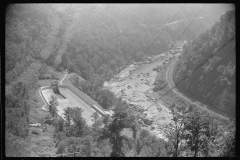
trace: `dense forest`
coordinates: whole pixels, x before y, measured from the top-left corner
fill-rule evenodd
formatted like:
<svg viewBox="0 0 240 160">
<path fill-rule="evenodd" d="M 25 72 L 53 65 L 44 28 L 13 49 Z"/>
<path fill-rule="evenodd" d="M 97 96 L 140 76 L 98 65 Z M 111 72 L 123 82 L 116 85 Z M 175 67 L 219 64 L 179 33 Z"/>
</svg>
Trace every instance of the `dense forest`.
<svg viewBox="0 0 240 160">
<path fill-rule="evenodd" d="M 235 10 L 229 11 L 222 15 L 219 21 L 218 21 L 209 29 L 205 33 L 200 34 L 198 38 L 194 40 L 186 47 L 184 52 L 177 63 L 175 67 L 174 78 L 175 84 L 179 81 L 190 72 L 192 71 L 206 59 L 211 55 L 216 52 L 216 54 L 204 65 L 191 75 L 191 76 L 178 86 L 178 89 L 191 98 L 197 100 L 206 104 L 211 107 L 224 113 L 229 113 L 231 117 L 235 117 L 236 101 L 236 79 L 236 54 L 235 47 L 236 49 L 235 39 L 218 52 L 217 53 L 218 49 L 230 39 L 235 36 Z M 227 56 L 231 51 L 231 55 Z M 199 82 L 195 84 L 198 80 Z"/>
<path fill-rule="evenodd" d="M 169 44 L 174 43 L 178 37 L 203 5 L 187 4 L 173 21 L 188 19 L 175 25 L 168 25 L 162 35 L 146 54 L 143 53 L 183 4 L 149 4 L 143 5 L 135 4 L 12 4 L 7 7 L 5 17 L 5 126 L 6 130 L 5 137 L 5 156 L 21 157 L 34 156 L 51 156 L 58 154 L 72 152 L 81 152 L 80 156 L 177 156 L 181 154 L 173 152 L 175 141 L 168 143 L 143 130 L 134 138 L 128 138 L 121 135 L 122 130 L 127 127 L 135 129 L 134 119 L 127 103 L 117 98 L 110 92 L 102 89 L 103 82 L 109 79 L 127 65 L 150 55 L 156 55 L 168 49 Z M 95 99 L 105 108 L 115 107 L 115 113 L 113 117 L 99 120 L 98 115 L 94 115 L 95 122 L 93 126 L 88 126 L 81 116 L 82 111 L 78 109 L 66 109 L 64 114 L 68 120 L 67 124 L 57 117 L 51 124 L 55 134 L 49 139 L 44 137 L 38 141 L 34 139 L 38 132 L 30 130 L 29 123 L 37 122 L 39 115 L 31 113 L 41 107 L 36 95 L 40 86 L 38 80 L 49 79 L 59 80 L 59 73 L 66 69 L 77 74 L 87 81 L 80 84 L 74 83 L 77 87 Z M 189 40 L 195 38 L 213 24 L 223 12 L 229 9 L 218 4 L 209 4 L 199 16 L 205 17 L 195 21 L 182 37 Z M 235 137 L 234 131 L 230 131 L 227 140 L 222 141 L 223 145 L 217 145 L 223 152 L 214 154 L 211 156 L 231 156 L 235 154 L 233 146 Z M 191 148 L 190 141 L 186 151 L 198 157 L 198 153 L 210 155 L 202 149 L 191 150 L 200 143 Z M 226 66 L 220 67 L 219 72 L 226 72 L 231 69 L 233 64 L 229 64 L 226 71 Z M 221 96 L 229 95 L 230 90 L 225 90 Z M 195 119 L 190 116 L 188 121 L 194 124 Z M 44 135 L 51 131 L 45 130 L 40 133 Z M 199 130 L 199 135 L 208 135 Z M 74 125 L 70 125 L 70 120 L 74 122 Z M 189 126 L 185 131 L 190 130 Z M 208 147 L 208 143 L 203 143 Z"/>
</svg>

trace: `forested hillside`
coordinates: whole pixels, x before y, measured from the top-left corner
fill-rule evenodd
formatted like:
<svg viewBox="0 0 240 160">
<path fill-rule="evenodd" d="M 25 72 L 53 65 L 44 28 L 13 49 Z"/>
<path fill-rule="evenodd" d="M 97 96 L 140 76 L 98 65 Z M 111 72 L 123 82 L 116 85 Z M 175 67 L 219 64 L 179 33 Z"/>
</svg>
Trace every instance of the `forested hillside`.
<svg viewBox="0 0 240 160">
<path fill-rule="evenodd" d="M 150 49 L 146 55 L 142 55 L 147 48 L 179 9 L 181 8 L 183 4 L 163 4 L 153 5 L 149 4 L 145 5 L 134 4 L 124 5 L 108 4 L 96 5 L 68 4 L 64 5 L 40 4 L 27 4 L 25 5 L 13 5 L 9 8 L 6 19 L 6 82 L 8 83 L 14 79 L 31 63 L 32 58 L 60 70 L 64 68 L 77 73 L 85 79 L 92 81 L 97 81 L 108 80 L 113 74 L 117 72 L 125 65 L 139 60 L 144 56 L 154 54 L 158 54 L 167 49 L 169 44 L 175 40 L 196 15 L 203 5 L 186 4 L 182 10 L 173 21 L 187 19 L 189 20 L 172 25 L 167 26 L 161 37 L 157 41 Z M 211 12 L 211 16 L 207 16 L 202 19 L 195 20 L 186 33 L 182 37 L 186 39 L 194 38 L 210 26 L 227 8 L 219 9 L 217 4 L 207 6 L 199 17 Z"/>
<path fill-rule="evenodd" d="M 178 21 L 184 19 L 188 20 L 167 26 L 161 37 L 154 44 L 145 55 L 144 52 L 165 26 L 184 4 L 149 4 L 145 5 L 123 4 L 47 4 L 12 4 L 7 7 L 5 15 L 5 116 L 6 139 L 5 144 L 6 156 L 20 157 L 29 156 L 46 156 L 71 152 L 81 152 L 81 156 L 102 156 L 119 155 L 142 156 L 161 156 L 172 155 L 166 153 L 164 147 L 165 143 L 143 130 L 138 139 L 124 138 L 120 134 L 124 127 L 131 127 L 134 118 L 127 104 L 120 99 L 115 99 L 111 92 L 102 90 L 103 82 L 109 79 L 127 65 L 135 61 L 139 61 L 145 56 L 155 55 L 167 50 L 170 43 L 174 43 L 176 39 L 204 5 L 186 4 L 174 21 Z M 38 90 L 41 86 L 38 80 L 58 80 L 62 71 L 67 69 L 86 79 L 82 84 L 76 84 L 78 88 L 96 100 L 105 108 L 111 108 L 114 104 L 116 113 L 113 118 L 113 123 L 103 129 L 98 127 L 103 123 L 108 125 L 108 117 L 101 122 L 97 121 L 98 117 L 95 114 L 95 126 L 88 127 L 81 116 L 82 110 L 66 110 L 65 115 L 72 118 L 75 124 L 70 126 L 70 122 L 63 125 L 63 121 L 57 119 L 49 125 L 49 130 L 42 129 L 41 131 L 30 130 L 29 123 L 41 123 L 42 118 L 40 112 L 47 117 L 51 114 L 40 109 L 43 105 Z M 213 24 L 223 12 L 230 9 L 217 4 L 209 4 L 199 16 L 205 17 L 195 21 L 184 35 L 184 39 L 191 39 L 195 38 Z M 230 79 L 234 70 L 234 61 L 217 69 L 225 76 L 218 79 L 225 85 L 227 77 L 231 87 L 235 84 Z M 226 102 L 221 97 L 231 98 L 232 89 L 225 89 L 220 97 L 222 105 Z M 228 22 L 222 36 L 231 36 L 232 32 L 228 31 L 236 25 Z M 222 37 L 216 36 L 216 42 L 221 42 Z M 112 148 L 115 144 L 120 144 L 120 148 Z M 121 141 L 115 140 L 114 136 L 118 137 Z M 220 22 L 213 28 L 220 26 Z M 117 128 L 120 122 L 122 127 Z"/>
<path fill-rule="evenodd" d="M 204 65 L 198 69 L 195 73 L 185 81 L 178 86 L 179 90 L 191 98 L 199 101 L 219 111 L 227 113 L 234 117 L 235 110 L 236 104 L 236 78 L 236 54 L 235 47 L 236 49 L 235 39 L 225 47 L 221 50 L 212 58 Z M 224 44 L 235 35 L 235 10 L 227 12 L 221 16 L 220 20 L 216 22 L 213 26 L 194 40 L 186 47 L 184 52 L 177 63 L 175 67 L 174 78 L 175 83 L 177 83 L 185 76 L 192 71 L 199 65 L 209 56 L 215 52 L 216 52 L 219 47 Z M 228 53 L 233 52 L 228 56 L 223 60 L 223 59 Z M 220 63 L 221 59 L 223 61 Z M 198 80 L 199 82 L 195 84 Z M 215 67 L 213 66 L 218 65 Z"/>
<path fill-rule="evenodd" d="M 201 8 L 195 5 L 195 9 L 188 10 L 192 7 L 187 5 L 174 20 L 175 21 L 188 18 L 188 21 L 171 26 L 167 26 L 161 37 L 157 41 L 148 51 L 147 55 L 143 55 L 147 48 L 165 26 L 173 16 L 180 8 L 183 4 L 169 5 L 147 5 L 143 7 L 140 5 L 112 5 L 104 5 L 81 9 L 72 6 L 65 9 L 65 15 L 72 18 L 65 18 L 69 21 L 72 20 L 71 27 L 66 28 L 68 37 L 74 35 L 67 45 L 67 48 L 62 56 L 62 60 L 58 67 L 68 68 L 82 76 L 83 78 L 91 80 L 95 79 L 104 80 L 108 80 L 113 74 L 118 72 L 122 67 L 134 61 L 139 61 L 142 57 L 154 54 L 158 54 L 168 49 L 169 43 L 174 42 L 180 35 L 193 18 Z M 204 31 L 212 23 L 208 23 L 217 19 L 217 16 L 211 19 L 207 17 L 204 19 L 196 20 L 182 37 L 188 39 L 195 38 L 200 33 Z M 71 13 L 66 12 L 71 9 Z"/>
</svg>

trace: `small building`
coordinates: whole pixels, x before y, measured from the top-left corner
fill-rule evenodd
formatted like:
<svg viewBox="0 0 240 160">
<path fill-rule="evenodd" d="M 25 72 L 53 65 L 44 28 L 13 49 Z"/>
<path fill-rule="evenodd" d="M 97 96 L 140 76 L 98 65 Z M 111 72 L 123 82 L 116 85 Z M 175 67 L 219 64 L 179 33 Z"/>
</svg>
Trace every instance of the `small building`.
<svg viewBox="0 0 240 160">
<path fill-rule="evenodd" d="M 58 82 L 56 81 L 54 81 L 49 84 L 51 84 L 51 88 L 52 88 L 54 93 L 56 94 L 60 94 L 61 95 L 59 90 L 58 87 Z"/>
</svg>

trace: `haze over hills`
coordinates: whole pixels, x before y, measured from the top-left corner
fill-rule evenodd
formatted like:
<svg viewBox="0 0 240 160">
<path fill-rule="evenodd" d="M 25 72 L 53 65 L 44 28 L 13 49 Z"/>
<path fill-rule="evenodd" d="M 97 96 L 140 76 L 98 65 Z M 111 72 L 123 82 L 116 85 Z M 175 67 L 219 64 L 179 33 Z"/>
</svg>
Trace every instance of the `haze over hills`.
<svg viewBox="0 0 240 160">
<path fill-rule="evenodd" d="M 94 73 L 98 72 L 97 69 L 108 66 L 115 73 L 116 69 L 142 57 L 143 53 L 146 49 L 170 20 L 183 4 L 164 4 L 154 5 L 148 4 L 144 5 L 136 4 L 117 4 L 101 5 L 65 4 L 56 6 L 51 4 L 43 5 L 19 5 L 16 10 L 9 15 L 14 16 L 24 23 L 17 28 L 25 35 L 25 39 L 20 38 L 21 35 L 15 34 L 16 39 L 14 40 L 16 44 L 26 43 L 26 45 L 31 47 L 37 51 L 32 52 L 32 57 L 36 57 L 40 56 L 48 65 L 54 65 L 58 67 L 65 67 L 77 73 L 87 80 L 87 73 L 91 72 L 93 66 Z M 212 25 L 219 17 L 219 15 L 229 9 L 232 5 L 209 4 L 198 17 L 205 17 L 196 21 L 192 24 L 182 38 L 187 39 L 192 39 Z M 157 41 L 150 49 L 147 55 L 155 54 L 164 51 L 168 48 L 168 44 L 175 41 L 176 39 L 189 23 L 189 20 L 167 28 Z M 186 4 L 182 10 L 173 21 L 193 18 L 203 6 L 202 4 Z M 92 61 L 88 62 L 92 67 L 81 67 L 76 69 L 71 65 L 74 61 L 69 62 L 66 57 L 73 59 L 78 62 L 76 55 L 81 55 L 82 59 L 84 57 Z M 106 64 L 101 63 L 98 57 L 110 57 L 117 51 L 117 56 Z M 112 74 L 107 68 L 104 74 Z M 104 52 L 107 56 L 103 56 L 103 53 L 91 54 L 96 52 Z M 12 67 L 7 67 L 7 71 L 12 70 Z M 20 11 L 25 9 L 25 13 Z M 8 22 L 12 18 L 7 18 Z M 77 44 L 78 49 L 74 49 Z M 114 59 L 119 59 L 116 63 Z M 31 36 L 31 42 L 28 40 Z M 113 48 L 115 51 L 109 51 Z M 96 64 L 100 62 L 101 66 Z M 115 68 L 113 64 L 117 64 Z M 7 59 L 10 55 L 8 53 Z M 9 26 L 11 23 L 7 23 Z M 8 26 L 6 31 L 8 32 Z M 92 65 L 94 62 L 96 65 Z"/>
<path fill-rule="evenodd" d="M 183 117 L 172 110 L 171 114 L 179 117 L 177 121 L 187 127 L 176 130 L 170 128 L 169 142 L 158 138 L 148 131 L 158 127 L 152 125 L 152 121 L 144 118 L 142 124 L 147 126 L 148 130 L 142 129 L 138 124 L 139 118 L 127 102 L 109 90 L 104 88 L 103 84 L 113 78 L 127 67 L 137 64 L 144 70 L 150 70 L 149 73 L 142 74 L 138 70 L 138 82 L 134 83 L 140 87 L 126 86 L 130 89 L 138 88 L 142 96 L 138 100 L 150 103 L 147 99 L 155 100 L 151 95 L 151 87 L 147 86 L 150 82 L 145 82 L 148 92 L 148 97 L 140 90 L 145 78 L 152 83 L 157 75 L 155 65 L 160 66 L 157 61 L 152 65 L 154 58 L 161 60 L 163 70 L 169 66 L 164 62 L 166 58 L 174 58 L 174 54 L 168 54 L 170 48 L 184 40 L 191 41 L 185 50 L 176 66 L 174 77 L 175 82 L 179 81 L 184 75 L 229 38 L 235 34 L 234 4 L 168 4 L 54 4 L 50 3 L 42 4 L 11 4 L 7 7 L 5 17 L 5 89 L 5 100 L 6 156 L 37 157 L 53 156 L 66 153 L 80 152 L 80 156 L 88 157 L 125 156 L 156 156 L 160 157 L 173 156 L 186 156 L 186 152 L 191 156 L 217 156 L 236 155 L 232 148 L 235 148 L 234 125 L 226 132 L 221 131 L 223 124 L 216 123 L 214 118 L 208 120 L 209 127 L 206 132 L 198 131 L 204 137 L 199 144 L 195 143 L 185 143 L 188 139 L 181 139 L 180 149 L 184 144 L 183 151 L 178 153 L 178 149 L 173 152 L 177 145 L 175 143 L 177 132 L 187 134 L 194 128 L 191 124 L 185 125 L 187 121 L 182 121 Z M 203 68 L 196 74 L 195 79 L 190 79 L 178 89 L 183 92 L 191 90 L 192 99 L 197 96 L 198 100 L 227 112 L 234 113 L 235 91 L 235 57 L 230 57 L 214 70 L 214 74 L 204 78 L 198 86 L 194 86 L 193 82 L 198 79 L 225 55 L 226 51 L 235 47 L 235 43 L 232 42 L 218 54 L 208 66 Z M 49 102 L 49 111 L 43 110 L 43 106 L 47 105 L 41 95 L 41 90 L 53 81 L 63 81 L 67 76 L 66 84 L 85 95 L 85 101 L 92 101 L 84 107 L 96 102 L 105 110 L 114 112 L 114 116 L 99 117 L 97 113 L 88 118 L 95 122 L 91 126 L 87 125 L 84 118 L 82 118 L 83 111 L 78 107 L 63 109 L 63 116 L 69 118 L 67 122 L 57 116 L 57 107 L 53 92 L 48 92 L 51 98 Z M 205 120 L 196 112 L 191 112 L 192 116 L 188 117 L 187 122 L 195 123 L 194 117 L 198 117 L 199 127 Z M 121 134 L 126 127 L 133 133 L 128 137 Z M 144 68 L 144 63 L 148 63 L 149 68 Z M 187 27 L 194 18 L 194 22 L 187 29 Z M 202 12 L 196 17 L 197 13 L 203 8 Z M 160 126 L 165 128 L 172 125 Z M 222 141 L 223 136 L 228 137 Z M 176 18 L 170 21 L 176 14 Z M 181 35 L 186 28 L 186 32 Z M 181 137 L 186 138 L 190 135 Z"/>
</svg>

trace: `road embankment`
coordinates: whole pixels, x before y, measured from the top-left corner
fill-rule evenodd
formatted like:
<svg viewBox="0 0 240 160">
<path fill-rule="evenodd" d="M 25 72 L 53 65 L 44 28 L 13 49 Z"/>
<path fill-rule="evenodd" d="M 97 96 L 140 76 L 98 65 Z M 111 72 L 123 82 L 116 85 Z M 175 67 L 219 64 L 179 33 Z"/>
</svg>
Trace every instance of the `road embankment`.
<svg viewBox="0 0 240 160">
<path fill-rule="evenodd" d="M 176 88 L 173 87 L 175 87 L 175 82 L 174 84 L 173 77 L 174 67 L 176 64 L 177 60 L 175 60 L 168 69 L 166 73 L 166 79 L 168 83 L 171 88 L 174 88 L 173 91 L 178 95 L 184 99 L 188 102 L 202 109 L 203 110 L 208 112 L 209 113 L 219 117 L 220 118 L 227 120 L 229 120 L 229 118 L 223 115 L 219 114 L 215 112 L 210 109 L 208 109 L 206 105 L 199 102 L 197 103 L 195 102 L 190 98 L 185 95 Z"/>
</svg>

